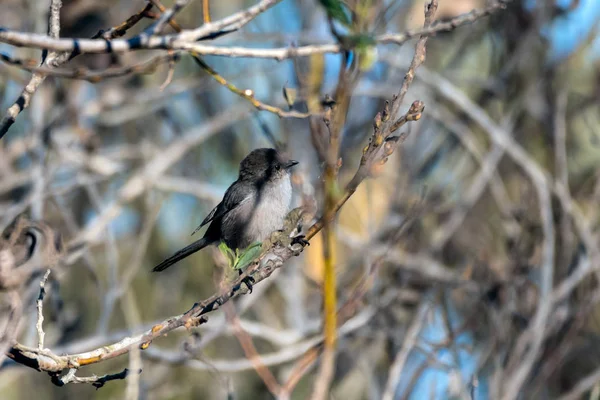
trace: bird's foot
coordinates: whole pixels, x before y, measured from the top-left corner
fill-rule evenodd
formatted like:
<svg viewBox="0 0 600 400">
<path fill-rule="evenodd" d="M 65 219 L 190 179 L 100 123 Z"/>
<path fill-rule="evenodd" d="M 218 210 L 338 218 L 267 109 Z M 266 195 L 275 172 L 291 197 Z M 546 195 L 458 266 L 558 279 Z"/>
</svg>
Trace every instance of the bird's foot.
<svg viewBox="0 0 600 400">
<path fill-rule="evenodd" d="M 253 289 L 253 284 L 255 283 L 255 279 L 253 277 L 250 276 L 244 277 L 241 282 L 242 283 L 244 283 L 248 289 L 249 293 L 252 293 Z"/>
<path fill-rule="evenodd" d="M 255 283 L 255 279 L 251 276 L 247 276 L 241 280 L 240 284 L 236 285 L 233 289 L 234 292 L 240 290 L 241 288 L 241 283 L 245 284 L 250 294 L 253 290 L 253 284 Z M 244 273 L 240 269 L 239 272 L 240 276 Z"/>
<path fill-rule="evenodd" d="M 301 247 L 309 246 L 310 244 L 311 243 L 307 240 L 305 235 L 300 234 L 292 238 L 291 245 L 299 244 L 303 246 Z"/>
<path fill-rule="evenodd" d="M 305 237 L 305 235 L 297 235 L 291 239 L 290 247 L 293 252 L 294 255 L 296 256 L 300 255 L 304 248 L 305 247 L 310 245 L 310 243 Z"/>
</svg>

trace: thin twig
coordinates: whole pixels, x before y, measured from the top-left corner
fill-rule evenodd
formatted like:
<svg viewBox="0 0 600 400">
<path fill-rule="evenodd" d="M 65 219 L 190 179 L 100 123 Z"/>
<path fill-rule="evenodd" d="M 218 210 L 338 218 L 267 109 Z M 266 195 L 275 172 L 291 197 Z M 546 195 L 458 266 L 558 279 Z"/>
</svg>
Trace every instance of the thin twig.
<svg viewBox="0 0 600 400">
<path fill-rule="evenodd" d="M 35 72 L 29 82 L 25 87 L 16 102 L 8 109 L 6 114 L 0 122 L 0 141 L 17 119 L 17 117 L 24 109 L 28 107 L 33 95 L 44 80 L 46 76 L 42 73 Z M 131 17 L 121 24 L 104 32 L 100 32 L 93 38 L 98 38 L 102 37 L 102 41 L 107 42 L 123 35 L 130 28 L 142 19 L 143 15 L 147 12 L 148 6 L 146 5 L 143 10 Z M 80 54 L 78 46 L 74 45 L 71 49 L 61 54 L 56 50 L 48 55 L 44 61 L 42 67 L 56 68 L 65 63 L 74 57 Z M 49 33 L 56 36 L 50 36 L 51 39 L 58 40 L 59 32 L 60 28 L 59 23 L 60 8 L 62 4 L 60 0 L 52 0 L 50 8 Z M 6 30 L 0 27 L 0 34 Z"/>
<path fill-rule="evenodd" d="M 251 337 L 241 326 L 239 317 L 237 315 L 231 303 L 225 307 L 225 311 L 228 321 L 232 325 L 234 333 L 242 348 L 247 359 L 251 362 L 254 369 L 273 396 L 277 397 L 281 390 L 281 388 L 275 377 L 262 361 L 261 357 L 256 348 Z"/>
<path fill-rule="evenodd" d="M 461 108 L 471 118 L 482 127 L 492 141 L 503 149 L 516 163 L 520 165 L 532 181 L 536 189 L 539 201 L 542 224 L 543 238 L 541 267 L 540 294 L 537 311 L 527 330 L 520 336 L 509 360 L 509 365 L 514 367 L 514 373 L 507 378 L 503 399 L 507 400 L 516 398 L 529 374 L 534 363 L 537 359 L 545 336 L 548 318 L 552 309 L 552 303 L 551 298 L 553 286 L 555 236 L 551 200 L 550 194 L 553 189 L 553 185 L 544 171 L 510 135 L 490 118 L 488 114 L 449 82 L 433 72 L 423 69 L 421 72 L 425 82 L 432 85 L 450 101 Z M 564 210 L 572 216 L 574 215 L 567 208 L 566 199 L 559 197 Z M 595 252 L 597 247 L 593 240 L 589 244 L 589 252 Z M 585 232 L 585 226 L 580 225 L 582 237 L 590 235 Z"/>
<path fill-rule="evenodd" d="M 84 377 L 80 377 L 76 376 L 77 369 L 71 368 L 67 374 L 61 377 L 54 375 L 52 378 L 52 382 L 57 386 L 63 386 L 70 383 L 76 383 L 90 384 L 97 389 L 101 388 L 108 382 L 114 380 L 122 380 L 127 378 L 130 373 L 129 369 L 125 368 L 124 370 L 119 373 L 100 376 L 93 375 Z M 142 371 L 141 370 L 134 372 L 138 374 Z"/>
<path fill-rule="evenodd" d="M 398 387 L 404 366 L 412 349 L 417 343 L 420 332 L 428 312 L 429 308 L 428 300 L 423 300 L 421 304 L 416 312 L 412 322 L 407 331 L 400 350 L 397 354 L 390 368 L 386 385 L 386 388 L 382 398 L 384 400 L 392 400 L 397 398 L 397 393 Z"/>
<path fill-rule="evenodd" d="M 51 272 L 51 269 L 48 269 L 45 273 L 39 285 L 40 287 L 39 295 L 37 301 L 37 320 L 36 327 L 38 334 L 38 349 L 43 350 L 44 348 L 44 342 L 45 334 L 43 328 L 43 323 L 44 319 L 43 312 L 43 302 L 46 291 L 45 290 L 45 285 Z"/>
<path fill-rule="evenodd" d="M 266 104 L 255 98 L 253 89 L 241 89 L 228 81 L 202 59 L 198 53 L 191 51 L 190 53 L 197 65 L 201 68 L 212 78 L 218 83 L 225 87 L 233 93 L 250 102 L 256 109 L 270 112 L 277 115 L 282 118 L 284 117 L 293 118 L 306 118 L 310 116 L 310 113 L 304 113 L 292 110 L 286 111 L 278 107 L 272 105 Z M 154 0 L 156 7 L 162 12 L 166 12 L 165 7 L 161 4 L 159 0 Z M 173 20 L 172 28 L 179 34 L 183 29 Z M 208 1 L 202 4 L 208 8 Z"/>
<path fill-rule="evenodd" d="M 24 88 L 16 102 L 8 108 L 7 113 L 0 122 L 0 138 L 1 140 L 8 130 L 14 123 L 17 117 L 23 110 L 29 106 L 32 97 L 45 79 L 46 75 L 34 73 L 28 84 Z M 62 4 L 62 0 L 51 0 L 50 5 L 48 28 L 48 37 L 55 40 L 59 39 L 60 29 L 60 11 Z M 54 67 L 58 66 L 56 61 L 57 53 L 53 50 L 42 60 L 42 64 L 50 67 Z"/>
<path fill-rule="evenodd" d="M 281 60 L 297 56 L 307 56 L 315 54 L 338 53 L 344 50 L 340 44 L 311 45 L 294 48 L 254 49 L 242 47 L 222 47 L 206 46 L 195 42 L 204 39 L 230 32 L 222 30 L 229 28 L 235 29 L 248 22 L 281 0 L 264 0 L 257 5 L 216 22 L 205 24 L 199 28 L 183 31 L 179 34 L 156 36 L 142 34 L 127 40 L 122 39 L 112 40 L 108 45 L 105 40 L 87 39 L 53 39 L 45 35 L 23 33 L 0 28 L 0 42 L 18 46 L 52 50 L 60 52 L 70 52 L 77 48 L 80 53 L 101 53 L 135 51 L 142 49 L 165 49 L 194 51 L 202 55 L 213 55 L 231 57 L 269 58 Z M 498 1 L 490 7 L 459 16 L 449 21 L 404 33 L 379 35 L 374 38 L 377 43 L 400 45 L 406 43 L 410 39 L 424 35 L 429 36 L 471 23 L 496 11 L 504 8 L 509 1 Z"/>
<path fill-rule="evenodd" d="M 95 83 L 108 78 L 115 78 L 133 74 L 147 74 L 154 73 L 158 66 L 166 63 L 170 64 L 179 61 L 181 55 L 180 51 L 175 53 L 159 55 L 154 57 L 147 61 L 129 66 L 116 67 L 112 67 L 102 70 L 96 71 L 83 68 L 70 69 L 60 68 L 52 68 L 45 66 L 36 66 L 34 60 L 21 60 L 13 58 L 0 52 L 0 59 L 8 64 L 19 68 L 25 71 L 32 72 L 45 75 L 71 79 L 84 80 Z"/>
<path fill-rule="evenodd" d="M 189 3 L 189 0 L 177 0 L 172 8 L 165 10 L 154 25 L 146 31 L 153 35 L 156 35 L 161 33 L 165 25 L 169 23 L 176 15 L 178 13 Z"/>
</svg>

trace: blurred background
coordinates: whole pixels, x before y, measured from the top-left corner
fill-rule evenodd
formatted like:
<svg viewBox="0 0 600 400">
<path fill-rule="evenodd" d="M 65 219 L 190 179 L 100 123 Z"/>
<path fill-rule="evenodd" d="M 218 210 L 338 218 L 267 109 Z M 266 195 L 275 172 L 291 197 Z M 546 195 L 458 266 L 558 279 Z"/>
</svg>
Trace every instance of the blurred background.
<svg viewBox="0 0 600 400">
<path fill-rule="evenodd" d="M 369 283 L 341 329 L 330 399 L 512 398 L 505 388 L 521 379 L 520 398 L 598 398 L 600 392 L 597 257 L 600 187 L 600 2 L 593 0 L 518 0 L 474 22 L 428 38 L 427 56 L 400 108 L 403 114 L 415 99 L 425 102 L 423 118 L 402 128 L 405 139 L 376 176 L 363 182 L 341 211 L 334 227 L 339 302 L 346 305 L 358 284 Z M 48 76 L 0 143 L 0 230 L 21 214 L 47 222 L 69 245 L 85 243 L 50 274 L 44 306 L 45 346 L 57 354 L 81 352 L 108 345 L 182 312 L 219 289 L 218 250 L 208 248 L 161 274 L 150 274 L 151 267 L 193 240 L 190 235 L 237 177 L 239 162 L 251 149 L 281 144 L 299 164 L 293 178 L 296 205 L 322 204 L 322 165 L 317 150 L 322 117 L 302 117 L 337 87 L 340 69 L 349 68 L 342 54 L 321 54 L 282 60 L 207 56 L 202 59 L 222 77 L 242 91 L 251 90 L 253 98 L 288 112 L 290 96 L 297 115 L 289 117 L 255 109 L 248 101 L 214 79 L 185 53 L 172 65 L 163 63 L 153 70 L 89 80 Z M 221 310 L 211 314 L 207 324 L 157 339 L 146 349 L 80 369 L 78 376 L 101 375 L 137 366 L 143 373 L 110 382 L 98 390 L 87 384 L 53 385 L 47 375 L 5 359 L 0 369 L 1 399 L 139 398 L 144 399 L 264 399 L 275 398 L 239 342 L 250 336 L 261 363 L 281 386 L 293 376 L 303 355 L 321 342 L 323 251 L 319 234 L 300 257 L 295 257 L 246 296 L 233 300 L 229 315 Z M 359 59 L 360 76 L 351 93 L 348 115 L 342 131 L 340 182 L 342 188 L 353 176 L 372 131 L 373 117 L 400 87 L 414 53 L 414 40 L 400 45 L 368 43 L 349 52 Z M 216 45 L 269 48 L 335 43 L 322 2 L 283 0 L 237 31 L 215 40 Z M 143 0 L 62 0 L 61 37 L 87 38 L 122 22 L 146 6 Z M 359 31 L 367 37 L 422 28 L 424 0 L 345 1 L 347 9 L 366 9 Z M 26 32 L 47 33 L 48 3 L 40 0 L 1 0 L 0 27 Z M 120 54 L 80 55 L 63 68 L 99 71 L 147 62 L 157 51 L 139 51 Z M 35 302 L 42 273 L 33 277 L 18 292 L 24 307 L 17 340 L 33 347 L 37 342 Z M 0 65 L 0 108 L 3 113 L 13 104 L 32 74 L 5 63 Z M 436 20 L 444 22 L 491 4 L 483 0 L 440 0 Z M 183 29 L 203 25 L 203 1 L 192 1 L 175 19 Z M 213 21 L 256 4 L 248 0 L 209 1 Z M 300 377 L 290 397 L 295 399 L 309 398 L 319 370 L 315 366 Z M 15 59 L 39 59 L 41 51 L 0 44 L 0 52 Z M 139 33 L 153 22 L 148 18 L 132 28 L 125 37 Z M 501 134 L 512 139 L 507 149 L 492 139 Z M 551 288 L 564 290 L 547 296 L 548 267 Z M 539 202 L 545 189 L 551 202 Z M 532 335 L 541 339 L 534 352 Z"/>
</svg>

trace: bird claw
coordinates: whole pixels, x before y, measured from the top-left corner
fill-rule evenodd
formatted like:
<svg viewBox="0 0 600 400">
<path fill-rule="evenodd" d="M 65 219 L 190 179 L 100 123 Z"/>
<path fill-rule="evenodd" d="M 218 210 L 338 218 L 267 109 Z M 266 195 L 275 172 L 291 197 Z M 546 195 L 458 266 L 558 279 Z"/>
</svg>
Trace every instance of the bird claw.
<svg viewBox="0 0 600 400">
<path fill-rule="evenodd" d="M 299 244 L 303 247 L 311 245 L 310 244 L 310 243 L 305 237 L 305 235 L 296 235 L 298 236 L 293 237 L 291 243 L 291 245 Z"/>
<path fill-rule="evenodd" d="M 253 277 L 249 276 L 246 277 L 242 279 L 242 283 L 244 283 L 248 289 L 249 293 L 252 293 L 253 289 L 253 284 L 255 283 L 255 279 Z"/>
<path fill-rule="evenodd" d="M 293 252 L 294 256 L 299 256 L 305 247 L 310 245 L 309 241 L 305 239 L 305 235 L 298 235 L 291 239 L 290 247 Z M 300 247 L 295 246 L 300 244 Z"/>
</svg>

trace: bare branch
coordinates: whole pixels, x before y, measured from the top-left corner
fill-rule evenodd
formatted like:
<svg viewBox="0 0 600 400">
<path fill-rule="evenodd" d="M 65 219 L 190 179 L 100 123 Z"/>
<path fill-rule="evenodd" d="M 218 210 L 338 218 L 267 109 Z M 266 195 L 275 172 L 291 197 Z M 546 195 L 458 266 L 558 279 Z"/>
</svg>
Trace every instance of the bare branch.
<svg viewBox="0 0 600 400">
<path fill-rule="evenodd" d="M 385 392 L 383 396 L 383 400 L 392 400 L 396 398 L 397 389 L 404 366 L 412 349 L 417 343 L 420 332 L 428 312 L 429 308 L 427 300 L 424 300 L 419 307 L 410 326 L 407 330 L 401 349 L 396 355 L 389 372 Z"/>
<path fill-rule="evenodd" d="M 63 386 L 70 383 L 77 383 L 90 384 L 97 389 L 101 388 L 108 382 L 114 380 L 121 380 L 126 379 L 130 372 L 127 368 L 119 373 L 100 376 L 93 375 L 85 377 L 79 377 L 75 375 L 78 369 L 71 368 L 67 374 L 61 377 L 56 376 L 58 375 L 53 375 L 52 382 L 57 386 Z M 135 372 L 137 374 L 141 373 L 141 369 Z"/>
<path fill-rule="evenodd" d="M 218 21 L 205 24 L 201 27 L 191 30 L 184 30 L 179 34 L 159 36 L 153 36 L 142 34 L 127 40 L 112 40 L 109 47 L 105 40 L 89 39 L 53 39 L 45 35 L 21 33 L 0 28 L 0 41 L 11 45 L 53 50 L 60 52 L 71 52 L 77 47 L 80 53 L 98 53 L 121 52 L 143 49 L 164 49 L 193 51 L 201 55 L 211 55 L 231 57 L 271 58 L 281 60 L 297 56 L 307 56 L 315 54 L 338 53 L 343 50 L 340 45 L 334 44 L 302 46 L 295 48 L 265 49 L 253 49 L 241 47 L 217 47 L 201 45 L 195 42 L 227 33 L 231 30 L 238 29 L 281 0 L 264 0 L 255 6 Z M 422 29 L 399 34 L 388 34 L 376 36 L 375 40 L 379 43 L 400 45 L 415 37 L 423 35 L 430 36 L 438 32 L 446 31 L 473 22 L 498 10 L 503 9 L 508 1 L 500 1 L 485 9 L 476 11 L 457 17 L 453 20 Z"/>
<path fill-rule="evenodd" d="M 38 334 L 38 349 L 43 351 L 44 347 L 44 340 L 45 334 L 43 328 L 43 323 L 44 319 L 43 312 L 43 302 L 46 291 L 45 290 L 45 285 L 51 272 L 51 269 L 48 269 L 39 284 L 40 288 L 39 295 L 37 301 L 37 320 L 36 327 Z"/>
</svg>

